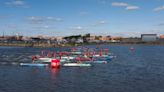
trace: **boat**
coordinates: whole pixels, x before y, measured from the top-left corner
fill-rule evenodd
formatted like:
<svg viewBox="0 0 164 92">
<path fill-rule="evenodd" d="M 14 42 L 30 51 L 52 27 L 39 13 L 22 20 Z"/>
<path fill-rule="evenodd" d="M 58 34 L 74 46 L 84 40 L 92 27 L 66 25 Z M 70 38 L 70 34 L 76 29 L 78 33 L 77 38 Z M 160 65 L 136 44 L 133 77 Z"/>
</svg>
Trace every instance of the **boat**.
<svg viewBox="0 0 164 92">
<path fill-rule="evenodd" d="M 97 63 L 106 64 L 108 62 L 106 61 L 93 61 L 93 63 Z"/>
<path fill-rule="evenodd" d="M 51 62 L 52 58 L 38 58 L 38 60 L 36 61 L 43 62 Z"/>
<path fill-rule="evenodd" d="M 23 65 L 27 65 L 32 66 L 32 65 L 35 66 L 35 63 L 42 64 L 50 64 L 53 58 L 54 59 L 60 59 L 60 63 L 64 66 L 91 66 L 92 63 L 106 64 L 107 62 L 112 60 L 112 59 L 116 57 L 117 56 L 115 56 L 111 53 L 109 53 L 108 49 L 93 49 L 85 48 L 87 49 L 76 48 L 72 48 L 72 50 L 71 51 L 55 52 L 46 51 L 42 51 L 42 55 L 38 56 L 36 56 L 36 55 L 32 57 L 33 62 L 35 62 L 34 65 L 32 64 L 21 64 Z"/>
<path fill-rule="evenodd" d="M 61 59 L 66 59 L 70 60 L 71 59 L 75 59 L 75 57 L 73 56 L 62 56 Z"/>
<path fill-rule="evenodd" d="M 71 54 L 77 55 L 81 55 L 83 53 L 79 51 L 73 51 L 75 52 L 71 52 Z"/>
<path fill-rule="evenodd" d="M 93 57 L 111 57 L 108 55 L 103 55 L 95 54 L 97 55 L 93 55 Z"/>
<path fill-rule="evenodd" d="M 46 63 L 50 63 L 51 62 L 53 58 L 40 58 L 34 62 Z M 60 61 L 61 62 L 70 62 L 70 60 L 65 58 L 61 58 Z"/>
<path fill-rule="evenodd" d="M 67 63 L 63 64 L 63 66 L 76 67 L 90 67 L 92 65 L 90 64 L 78 63 Z"/>
<path fill-rule="evenodd" d="M 106 64 L 108 62 L 106 61 L 85 61 L 83 62 L 89 63 L 102 64 Z"/>
<path fill-rule="evenodd" d="M 60 59 L 60 62 L 63 63 L 68 62 L 72 62 L 70 60 L 64 59 Z"/>
<path fill-rule="evenodd" d="M 33 66 L 31 67 L 35 66 L 40 67 L 48 66 L 48 64 L 35 63 L 20 63 L 21 66 Z"/>
</svg>

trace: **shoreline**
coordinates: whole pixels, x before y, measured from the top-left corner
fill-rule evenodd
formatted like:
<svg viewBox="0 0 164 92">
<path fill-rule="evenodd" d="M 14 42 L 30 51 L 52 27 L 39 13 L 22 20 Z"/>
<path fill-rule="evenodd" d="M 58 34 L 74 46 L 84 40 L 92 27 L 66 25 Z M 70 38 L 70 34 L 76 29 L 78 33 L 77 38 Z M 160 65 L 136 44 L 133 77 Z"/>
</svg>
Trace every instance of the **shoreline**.
<svg viewBox="0 0 164 92">
<path fill-rule="evenodd" d="M 56 45 L 58 44 L 48 44 L 44 43 L 40 44 L 36 43 L 30 44 L 32 43 L 0 43 L 0 46 L 6 46 L 21 47 L 32 47 L 36 48 L 34 47 L 39 48 L 45 48 L 60 47 L 68 47 L 79 46 L 94 45 L 157 45 L 164 46 L 164 43 L 158 42 L 114 42 L 116 43 L 111 42 L 108 42 L 104 43 L 85 43 L 75 44 L 71 43 Z"/>
</svg>

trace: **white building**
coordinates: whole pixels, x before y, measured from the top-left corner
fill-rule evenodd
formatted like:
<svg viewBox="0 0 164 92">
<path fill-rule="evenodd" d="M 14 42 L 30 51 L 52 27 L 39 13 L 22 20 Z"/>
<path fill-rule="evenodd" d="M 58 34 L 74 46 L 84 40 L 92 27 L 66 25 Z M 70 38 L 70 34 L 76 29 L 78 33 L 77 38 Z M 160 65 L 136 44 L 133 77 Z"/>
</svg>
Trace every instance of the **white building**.
<svg viewBox="0 0 164 92">
<path fill-rule="evenodd" d="M 147 42 L 152 42 L 157 40 L 157 34 L 141 34 L 141 37 L 142 41 Z"/>
</svg>

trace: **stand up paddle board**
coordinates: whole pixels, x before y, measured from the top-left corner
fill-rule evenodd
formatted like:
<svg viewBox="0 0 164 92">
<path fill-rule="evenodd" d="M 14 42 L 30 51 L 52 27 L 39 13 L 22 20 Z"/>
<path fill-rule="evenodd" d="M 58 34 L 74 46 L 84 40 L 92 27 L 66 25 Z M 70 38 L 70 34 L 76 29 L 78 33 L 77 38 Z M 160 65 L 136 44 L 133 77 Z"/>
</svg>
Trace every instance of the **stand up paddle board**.
<svg viewBox="0 0 164 92">
<path fill-rule="evenodd" d="M 66 63 L 64 64 L 63 65 L 63 66 L 76 67 L 86 67 L 84 66 L 88 67 L 92 65 L 90 64 L 83 64 L 79 63 L 81 64 L 75 63 Z"/>
<path fill-rule="evenodd" d="M 21 66 L 38 66 L 39 67 L 48 66 L 48 64 L 44 64 L 36 63 L 20 63 Z"/>
</svg>

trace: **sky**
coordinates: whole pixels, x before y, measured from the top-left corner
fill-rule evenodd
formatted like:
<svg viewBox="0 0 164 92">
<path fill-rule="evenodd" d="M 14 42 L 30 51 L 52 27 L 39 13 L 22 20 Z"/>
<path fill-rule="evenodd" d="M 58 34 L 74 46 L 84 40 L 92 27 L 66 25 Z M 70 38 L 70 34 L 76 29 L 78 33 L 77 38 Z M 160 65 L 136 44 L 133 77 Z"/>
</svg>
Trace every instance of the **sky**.
<svg viewBox="0 0 164 92">
<path fill-rule="evenodd" d="M 13 35 L 17 33 L 26 36 L 35 36 L 39 35 L 54 36 L 65 36 L 83 34 L 90 33 L 93 35 L 106 35 L 128 37 L 138 37 L 142 34 L 155 33 L 159 35 L 164 34 L 164 0 L 0 0 L 0 35 Z"/>
</svg>

